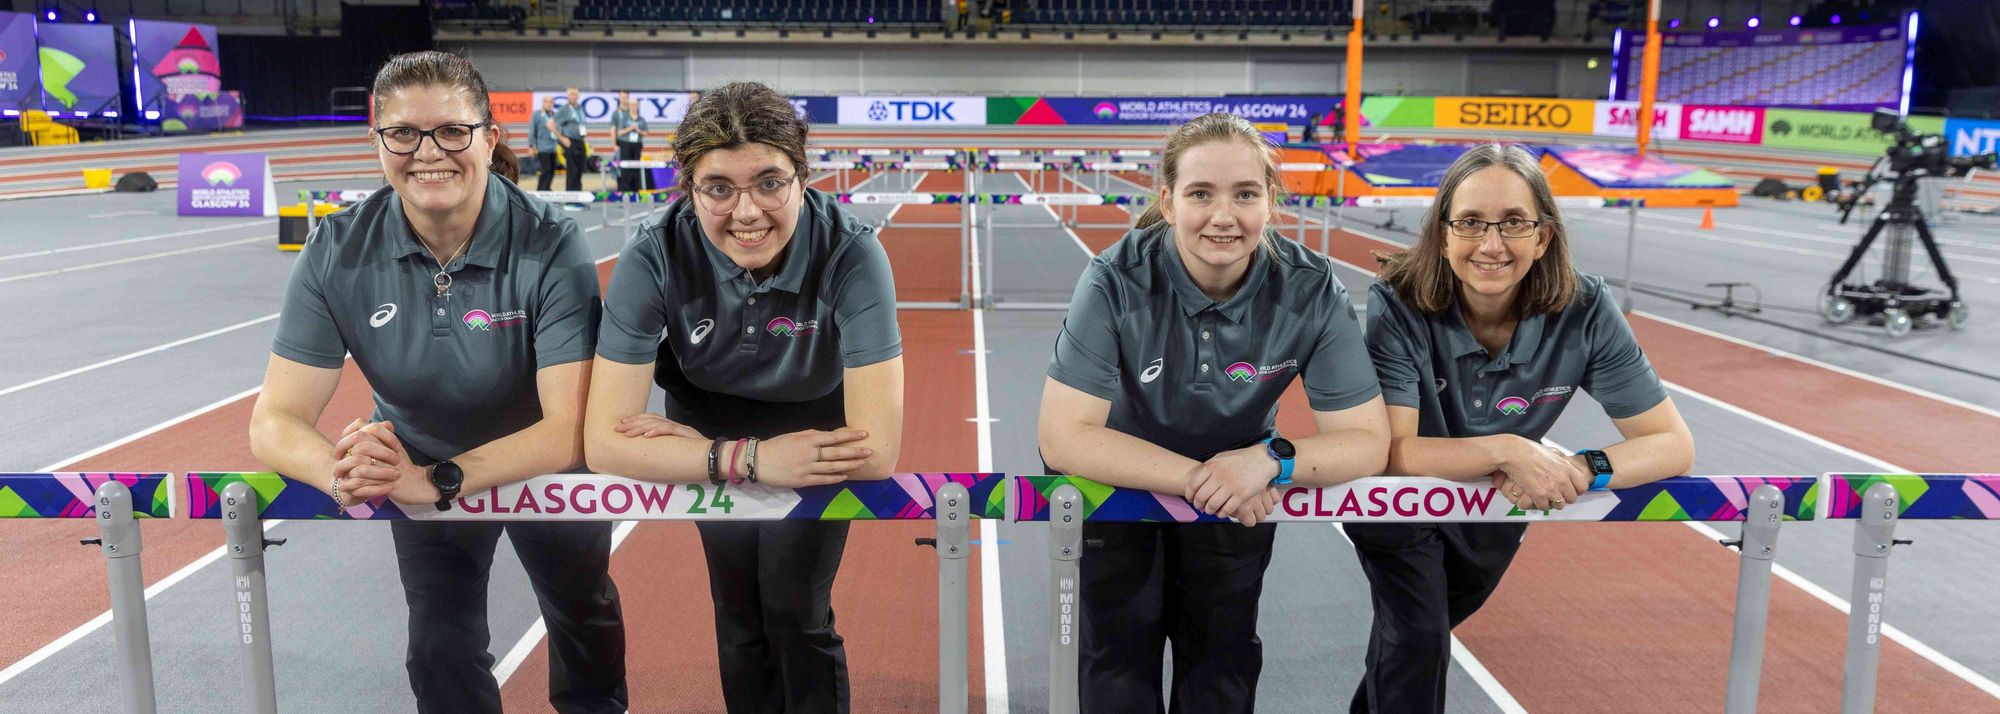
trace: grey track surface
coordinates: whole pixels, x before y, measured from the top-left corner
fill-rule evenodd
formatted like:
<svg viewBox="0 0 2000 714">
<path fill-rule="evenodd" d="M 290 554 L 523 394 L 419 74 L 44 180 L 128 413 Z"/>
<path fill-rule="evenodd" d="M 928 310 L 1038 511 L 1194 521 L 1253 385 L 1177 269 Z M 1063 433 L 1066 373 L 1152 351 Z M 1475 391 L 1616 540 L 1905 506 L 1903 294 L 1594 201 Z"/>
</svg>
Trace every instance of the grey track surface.
<svg viewBox="0 0 2000 714">
<path fill-rule="evenodd" d="M 292 260 L 264 240 L 210 247 L 273 234 L 275 221 L 174 219 L 168 194 L 108 195 L 8 202 L 0 231 L 0 298 L 13 319 L 0 324 L 0 390 L 274 313 Z M 404 611 L 386 530 L 290 521 L 270 530 L 291 544 L 271 551 L 270 572 L 281 703 L 294 711 L 406 711 L 412 708 L 402 670 Z M 275 323 L 267 321 L 0 397 L 0 470 L 32 471 L 258 385 Z M 1369 619 L 1365 586 L 1348 545 L 1333 526 L 1283 526 L 1262 607 L 1267 659 L 1259 708 L 1276 712 L 1328 711 L 1352 692 Z M 1831 228 L 1822 208 L 1747 199 L 1746 207 L 1718 212 L 1713 234 L 1694 230 L 1694 211 L 1647 211 L 1641 218 L 1639 282 L 1688 290 L 1719 280 L 1750 280 L 1763 289 L 1767 306 L 1811 307 L 1810 296 L 1847 248 L 1813 238 L 1858 236 L 1857 227 Z M 1896 342 L 1867 327 L 1821 328 L 1815 316 L 1770 310 L 1763 316 L 1798 330 L 1727 318 L 1647 295 L 1637 297 L 1637 308 L 1990 407 L 2000 407 L 1996 383 L 1834 343 L 1804 330 L 1989 371 L 2000 317 L 1999 265 L 1956 262 L 1974 306 L 1972 330 L 1922 331 Z M 1988 678 L 2000 678 L 2000 623 L 1990 615 L 2000 546 L 1980 524 L 1911 523 L 1898 532 L 1918 544 L 1897 551 L 1888 621 Z M 233 711 L 236 659 L 217 623 L 227 621 L 222 564 L 216 562 L 149 601 L 162 711 Z M 1049 351 L 1061 311 L 999 311 L 986 313 L 996 470 L 1039 472 L 1033 429 Z M 1017 712 L 1039 712 L 1046 700 L 1047 562 L 1043 528 L 1002 524 L 1000 558 L 1010 694 Z M 1675 399 L 1698 435 L 1700 473 L 1799 473 L 1870 467 L 1678 392 Z M 998 230 L 993 240 L 994 290 L 1007 302 L 1066 301 L 1086 256 L 1042 208 L 1006 207 L 995 214 L 1005 222 L 1038 226 Z M 98 670 L 111 642 L 101 629 L 0 688 L 0 711 L 112 710 L 108 693 L 76 686 L 76 673 Z M 1780 540 L 1780 563 L 1836 595 L 1848 591 L 1850 525 L 1819 523 L 1788 526 Z M 490 605 L 494 656 L 504 655 L 535 619 L 533 600 L 516 560 L 504 551 L 496 557 Z M 1573 219 L 1582 268 L 1616 276 L 1623 265 L 1624 216 L 1605 212 Z M 1950 257 L 2000 257 L 2000 220 L 1967 217 L 1941 227 Z M 1551 436 L 1565 445 L 1604 443 L 1615 433 L 1589 400 L 1578 400 Z M 1454 665 L 1452 711 L 1496 711 L 1493 702 Z M 613 227 L 586 233 L 595 255 L 610 256 L 623 242 L 624 230 Z M 21 254 L 201 229 L 201 233 L 46 255 Z M 889 174 L 864 190 L 907 191 L 916 177 Z M 1339 276 L 1353 294 L 1365 293 L 1367 275 L 1344 268 Z M 849 206 L 866 221 L 888 217 L 887 206 Z M 994 175 L 988 191 L 1022 188 L 1011 175 Z M 1347 211 L 1347 225 L 1380 218 L 1382 211 Z M 365 187 L 368 182 L 315 182 L 313 188 Z M 594 210 L 574 215 L 588 228 L 602 223 Z M 1409 241 L 1408 234 L 1362 227 L 1387 239 Z M 1398 221 L 1409 226 L 1420 216 L 1406 210 Z"/>
</svg>

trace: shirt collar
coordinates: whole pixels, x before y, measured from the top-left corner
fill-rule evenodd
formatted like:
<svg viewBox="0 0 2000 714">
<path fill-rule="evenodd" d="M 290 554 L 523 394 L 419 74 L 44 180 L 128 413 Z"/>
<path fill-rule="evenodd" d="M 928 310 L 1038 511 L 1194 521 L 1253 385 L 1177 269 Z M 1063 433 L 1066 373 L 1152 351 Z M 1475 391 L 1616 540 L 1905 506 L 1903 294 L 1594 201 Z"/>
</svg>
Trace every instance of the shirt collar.
<svg viewBox="0 0 2000 714">
<path fill-rule="evenodd" d="M 1509 364 L 1523 364 L 1531 362 L 1538 350 L 1548 316 L 1543 313 L 1520 319 L 1502 355 Z M 1454 357 L 1461 357 L 1473 354 L 1486 355 L 1486 349 L 1473 335 L 1463 317 L 1460 305 L 1455 301 L 1442 317 L 1445 330 L 1445 338 Z"/>
<path fill-rule="evenodd" d="M 471 242 L 463 259 L 464 264 L 492 268 L 499 266 L 508 226 L 512 198 L 509 184 L 497 175 L 489 174 L 486 194 L 472 233 Z M 391 192 L 388 209 L 389 215 L 385 227 L 391 234 L 391 242 L 396 248 L 395 259 L 400 260 L 411 255 L 431 257 L 429 252 L 412 230 L 400 198 Z"/>
<path fill-rule="evenodd" d="M 804 278 L 812 270 L 814 238 L 826 226 L 817 214 L 820 192 L 809 188 L 802 197 L 798 216 L 791 239 L 780 256 L 782 263 L 777 272 L 763 284 L 754 286 L 756 293 L 774 289 L 797 294 L 802 289 Z M 708 240 L 696 210 L 695 200 L 690 196 L 678 200 L 685 203 L 678 220 L 682 232 L 700 243 L 719 282 L 728 283 L 748 273 Z"/>
<path fill-rule="evenodd" d="M 1185 315 L 1191 317 L 1207 309 L 1213 308 L 1232 322 L 1241 324 L 1266 278 L 1272 251 L 1260 247 L 1253 255 L 1243 283 L 1233 296 L 1221 303 L 1213 300 L 1195 284 L 1188 272 L 1175 244 L 1171 226 L 1163 222 L 1148 229 L 1143 239 L 1158 241 L 1158 250 L 1163 256 L 1163 270 Z M 1275 234 L 1266 233 L 1265 241 L 1276 239 Z"/>
</svg>

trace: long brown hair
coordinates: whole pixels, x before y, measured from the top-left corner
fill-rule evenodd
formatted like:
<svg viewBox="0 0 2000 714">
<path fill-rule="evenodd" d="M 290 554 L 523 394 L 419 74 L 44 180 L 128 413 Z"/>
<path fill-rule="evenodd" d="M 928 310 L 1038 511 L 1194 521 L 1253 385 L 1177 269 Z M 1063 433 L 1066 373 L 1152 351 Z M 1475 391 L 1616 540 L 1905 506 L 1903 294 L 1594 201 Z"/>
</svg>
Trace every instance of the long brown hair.
<svg viewBox="0 0 2000 714">
<path fill-rule="evenodd" d="M 1538 217 L 1544 221 L 1541 229 L 1550 241 L 1540 258 L 1531 266 L 1516 297 L 1515 309 L 1520 317 L 1557 312 L 1565 308 L 1575 292 L 1577 280 L 1568 248 L 1566 228 L 1546 177 L 1535 157 L 1521 146 L 1490 144 L 1475 146 L 1459 157 L 1446 171 L 1422 223 L 1417 244 L 1404 253 L 1378 256 L 1385 264 L 1378 278 L 1392 287 L 1399 297 L 1426 315 L 1437 315 L 1456 304 L 1462 285 L 1445 258 L 1449 236 L 1446 224 L 1458 187 L 1473 173 L 1492 167 L 1502 167 L 1521 177 L 1529 185 Z"/>
<path fill-rule="evenodd" d="M 1253 149 L 1263 165 L 1267 187 L 1271 194 L 1274 209 L 1283 185 L 1275 148 L 1249 121 L 1233 114 L 1215 112 L 1196 117 L 1178 126 L 1169 136 L 1158 171 L 1155 188 L 1170 195 L 1179 178 L 1179 160 L 1188 149 L 1211 142 L 1238 141 Z M 1135 221 L 1134 228 L 1144 229 L 1164 221 L 1163 199 L 1157 197 Z"/>
<path fill-rule="evenodd" d="M 707 153 L 718 150 L 728 150 L 751 144 L 764 144 L 777 150 L 789 160 L 802 181 L 807 178 L 806 150 L 808 125 L 788 98 L 765 85 L 753 82 L 735 82 L 698 94 L 673 137 L 672 148 L 680 168 L 679 182 L 683 191 L 692 191 L 696 167 Z"/>
</svg>

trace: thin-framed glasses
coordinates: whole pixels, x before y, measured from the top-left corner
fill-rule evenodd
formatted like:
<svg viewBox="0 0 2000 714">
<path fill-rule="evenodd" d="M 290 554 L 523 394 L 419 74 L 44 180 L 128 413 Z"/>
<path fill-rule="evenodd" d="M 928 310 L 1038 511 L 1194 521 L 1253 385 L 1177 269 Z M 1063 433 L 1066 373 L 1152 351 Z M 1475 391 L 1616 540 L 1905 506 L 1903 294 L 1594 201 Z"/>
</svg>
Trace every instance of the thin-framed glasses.
<svg viewBox="0 0 2000 714">
<path fill-rule="evenodd" d="M 1549 222 L 1547 219 L 1533 220 L 1513 217 L 1497 221 L 1489 221 L 1473 218 L 1465 218 L 1443 221 L 1448 227 L 1453 237 L 1469 240 L 1483 239 L 1489 229 L 1497 230 L 1502 239 L 1515 240 L 1526 239 L 1537 235 L 1539 226 Z"/>
<path fill-rule="evenodd" d="M 428 136 L 440 150 L 449 153 L 461 152 L 469 148 L 476 132 L 486 124 L 445 124 L 429 130 L 423 130 L 407 126 L 394 126 L 377 129 L 376 133 L 385 149 L 396 155 L 410 156 L 420 150 L 422 141 Z"/>
<path fill-rule="evenodd" d="M 696 194 L 704 197 L 708 204 L 708 210 L 715 215 L 728 215 L 737 208 L 743 195 L 749 195 L 754 206 L 762 210 L 769 211 L 784 207 L 788 201 L 790 193 L 788 188 L 800 178 L 795 175 L 787 178 L 767 178 L 759 180 L 748 186 L 741 186 L 725 183 L 708 183 L 695 189 Z"/>
</svg>

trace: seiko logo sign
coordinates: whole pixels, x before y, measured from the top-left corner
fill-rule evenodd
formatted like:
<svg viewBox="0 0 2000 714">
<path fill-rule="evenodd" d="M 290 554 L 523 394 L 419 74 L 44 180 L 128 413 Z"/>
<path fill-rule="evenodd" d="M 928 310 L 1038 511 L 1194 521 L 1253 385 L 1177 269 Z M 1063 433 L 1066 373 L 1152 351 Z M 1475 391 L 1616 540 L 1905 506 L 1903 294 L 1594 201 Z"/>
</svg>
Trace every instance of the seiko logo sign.
<svg viewBox="0 0 2000 714">
<path fill-rule="evenodd" d="M 1459 106 L 1459 123 L 1469 126 L 1484 126 L 1488 125 L 1518 127 L 1568 128 L 1576 118 L 1568 105 L 1518 102 L 1465 102 Z"/>
</svg>

